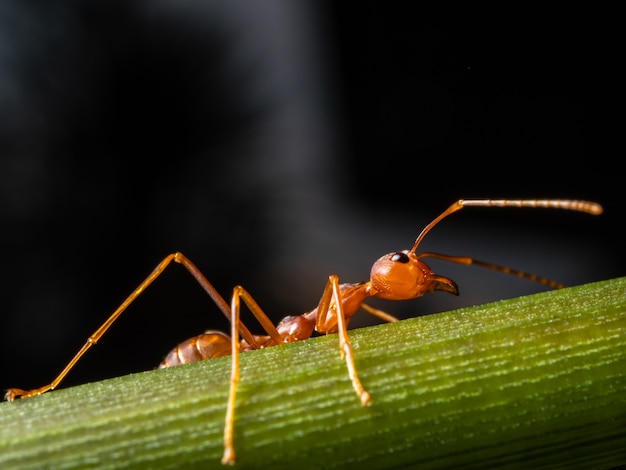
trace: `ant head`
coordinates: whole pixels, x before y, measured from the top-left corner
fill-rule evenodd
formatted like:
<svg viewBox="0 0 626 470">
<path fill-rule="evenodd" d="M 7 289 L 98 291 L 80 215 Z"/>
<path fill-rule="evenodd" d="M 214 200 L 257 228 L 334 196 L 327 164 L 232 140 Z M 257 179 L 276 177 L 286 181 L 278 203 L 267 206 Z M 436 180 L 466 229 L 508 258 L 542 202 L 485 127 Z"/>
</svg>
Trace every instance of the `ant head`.
<svg viewBox="0 0 626 470">
<path fill-rule="evenodd" d="M 405 250 L 384 255 L 373 264 L 370 275 L 370 281 L 377 297 L 389 300 L 406 300 L 419 297 L 427 293 L 431 293 L 436 290 L 446 291 L 458 296 L 458 287 L 452 280 L 435 274 L 424 262 L 420 261 L 414 251 Z"/>
<path fill-rule="evenodd" d="M 418 236 L 411 250 L 406 250 L 387 254 L 378 259 L 371 268 L 370 281 L 377 297 L 389 300 L 406 300 L 416 298 L 436 290 L 442 290 L 458 296 L 458 288 L 454 281 L 441 276 L 435 275 L 428 265 L 419 260 L 416 250 L 427 233 L 442 220 L 449 215 L 463 208 L 463 201 L 459 200 L 426 226 Z"/>
</svg>

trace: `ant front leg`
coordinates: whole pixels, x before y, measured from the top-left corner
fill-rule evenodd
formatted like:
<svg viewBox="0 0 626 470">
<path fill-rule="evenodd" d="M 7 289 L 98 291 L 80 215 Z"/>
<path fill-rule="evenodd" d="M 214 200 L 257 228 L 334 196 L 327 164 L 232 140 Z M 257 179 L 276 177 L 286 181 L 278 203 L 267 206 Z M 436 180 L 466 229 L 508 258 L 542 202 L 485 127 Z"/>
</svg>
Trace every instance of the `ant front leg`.
<svg viewBox="0 0 626 470">
<path fill-rule="evenodd" d="M 317 310 L 317 317 L 316 328 L 318 332 L 323 333 L 329 332 L 323 326 L 327 320 L 327 316 L 335 316 L 337 321 L 337 331 L 339 338 L 339 345 L 342 358 L 345 358 L 348 371 L 353 387 L 361 401 L 362 405 L 368 405 L 372 399 L 369 394 L 363 387 L 356 371 L 353 352 L 347 332 L 347 325 L 339 282 L 338 275 L 330 275 Z"/>
</svg>

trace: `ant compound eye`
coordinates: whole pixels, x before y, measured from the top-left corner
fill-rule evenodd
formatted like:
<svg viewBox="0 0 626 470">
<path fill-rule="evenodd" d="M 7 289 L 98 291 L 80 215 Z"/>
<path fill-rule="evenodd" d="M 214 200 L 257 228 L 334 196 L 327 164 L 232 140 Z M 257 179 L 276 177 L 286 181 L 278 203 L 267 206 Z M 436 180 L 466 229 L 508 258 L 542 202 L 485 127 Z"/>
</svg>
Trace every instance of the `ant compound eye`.
<svg viewBox="0 0 626 470">
<path fill-rule="evenodd" d="M 391 260 L 397 262 L 404 263 L 408 263 L 409 261 L 409 257 L 406 253 L 402 252 L 397 252 L 391 256 Z"/>
</svg>

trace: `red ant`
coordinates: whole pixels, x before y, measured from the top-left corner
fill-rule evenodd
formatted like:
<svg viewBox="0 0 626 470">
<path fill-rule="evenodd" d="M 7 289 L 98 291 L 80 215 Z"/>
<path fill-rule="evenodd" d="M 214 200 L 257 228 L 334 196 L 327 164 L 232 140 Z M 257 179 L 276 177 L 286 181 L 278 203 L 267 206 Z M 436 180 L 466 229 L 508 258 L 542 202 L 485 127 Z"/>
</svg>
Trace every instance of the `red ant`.
<svg viewBox="0 0 626 470">
<path fill-rule="evenodd" d="M 180 252 L 166 256 L 154 270 L 87 340 L 82 347 L 54 380 L 43 387 L 31 390 L 12 388 L 6 392 L 5 399 L 11 401 L 17 398 L 38 395 L 55 388 L 89 348 L 97 342 L 130 304 L 161 274 L 172 261 L 182 264 L 195 278 L 231 323 L 231 336 L 212 330 L 182 342 L 171 351 L 160 364 L 162 368 L 209 359 L 232 354 L 232 364 L 229 395 L 225 422 L 223 463 L 235 463 L 235 454 L 233 440 L 234 410 L 239 371 L 239 353 L 307 339 L 316 331 L 322 334 L 338 333 L 341 357 L 345 359 L 352 384 L 362 404 L 367 406 L 371 400 L 369 393 L 363 387 L 356 371 L 353 354 L 347 332 L 347 324 L 360 308 L 388 322 L 398 321 L 395 317 L 365 304 L 365 300 L 372 297 L 390 300 L 410 300 L 438 290 L 458 295 L 458 288 L 454 281 L 436 274 L 420 258 L 434 258 L 465 265 L 476 265 L 525 278 L 555 288 L 563 288 L 562 284 L 531 274 L 461 256 L 452 256 L 429 252 L 415 253 L 427 233 L 447 216 L 469 206 L 492 207 L 539 207 L 571 210 L 597 215 L 603 212 L 602 206 L 594 202 L 553 199 L 523 200 L 465 200 L 461 199 L 451 205 L 423 229 L 410 250 L 397 251 L 384 255 L 373 264 L 369 281 L 353 284 L 339 284 L 338 275 L 330 274 L 317 308 L 300 316 L 287 316 L 275 326 L 247 291 L 241 286 L 234 287 L 230 307 L 196 266 Z M 240 300 L 245 303 L 268 335 L 253 335 L 240 320 Z"/>
</svg>

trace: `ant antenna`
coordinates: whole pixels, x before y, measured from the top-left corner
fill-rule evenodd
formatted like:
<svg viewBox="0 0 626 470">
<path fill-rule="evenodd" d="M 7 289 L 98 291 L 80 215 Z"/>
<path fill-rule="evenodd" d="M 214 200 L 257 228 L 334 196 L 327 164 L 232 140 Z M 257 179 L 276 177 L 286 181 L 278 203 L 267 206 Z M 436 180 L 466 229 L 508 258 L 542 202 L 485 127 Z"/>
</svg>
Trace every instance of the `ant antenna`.
<svg viewBox="0 0 626 470">
<path fill-rule="evenodd" d="M 428 232 L 446 217 L 468 206 L 483 207 L 527 207 L 538 208 L 536 207 L 570 210 L 587 213 L 593 215 L 598 215 L 602 213 L 603 209 L 601 205 L 593 202 L 583 201 L 551 199 L 525 200 L 493 200 L 489 199 L 483 200 L 477 200 L 473 199 L 469 200 L 460 199 L 451 205 L 442 213 L 426 226 L 418 236 L 415 241 L 410 253 L 415 254 L 416 250 Z"/>
</svg>

